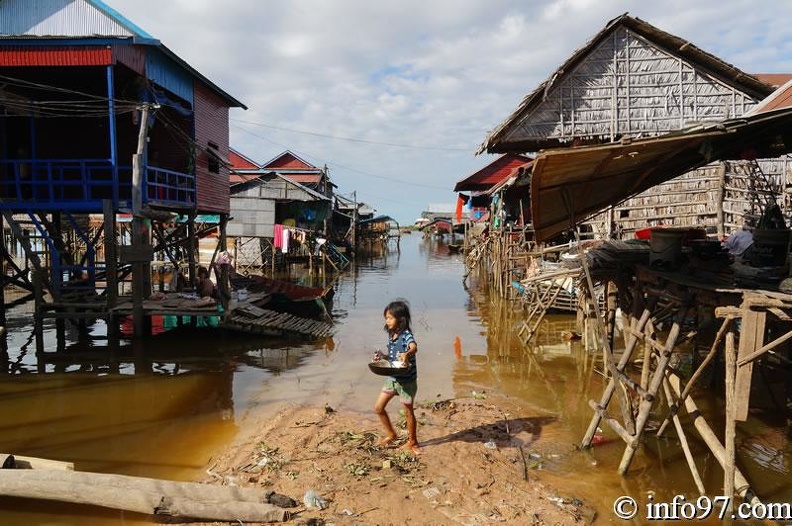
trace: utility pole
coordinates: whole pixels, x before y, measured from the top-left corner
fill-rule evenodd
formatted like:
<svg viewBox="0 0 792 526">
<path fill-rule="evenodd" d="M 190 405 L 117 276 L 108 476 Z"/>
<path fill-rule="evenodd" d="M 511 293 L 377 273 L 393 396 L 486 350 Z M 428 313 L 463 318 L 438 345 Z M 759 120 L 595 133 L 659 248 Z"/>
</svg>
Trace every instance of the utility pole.
<svg viewBox="0 0 792 526">
<path fill-rule="evenodd" d="M 356 191 L 352 191 L 353 199 L 353 206 L 352 229 L 352 241 L 351 243 L 354 251 L 356 252 L 357 246 L 357 233 L 358 227 L 357 223 L 358 211 L 358 207 L 356 197 Z"/>
<path fill-rule="evenodd" d="M 148 230 L 144 224 L 141 214 L 143 185 L 142 169 L 144 148 L 147 140 L 147 130 L 149 114 L 151 109 L 149 104 L 143 104 L 141 108 L 141 115 L 137 149 L 132 161 L 132 246 L 127 259 L 133 264 L 132 283 L 134 336 L 138 337 L 144 335 L 144 317 L 143 300 L 150 295 L 150 290 L 146 291 L 146 285 L 150 280 L 150 264 L 152 256 Z"/>
</svg>

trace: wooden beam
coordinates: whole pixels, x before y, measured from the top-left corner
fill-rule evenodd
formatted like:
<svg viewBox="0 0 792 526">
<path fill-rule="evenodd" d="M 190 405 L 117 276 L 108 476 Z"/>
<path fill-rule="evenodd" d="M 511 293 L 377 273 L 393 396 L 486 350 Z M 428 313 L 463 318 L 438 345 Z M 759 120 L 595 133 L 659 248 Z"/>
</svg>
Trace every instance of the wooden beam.
<svg viewBox="0 0 792 526">
<path fill-rule="evenodd" d="M 218 486 L 196 483 L 184 483 L 111 474 L 50 470 L 0 470 L 0 495 L 34 499 L 41 499 L 80 504 L 85 504 L 145 514 L 206 521 L 243 522 L 282 522 L 288 520 L 290 512 L 265 502 L 264 491 L 235 487 Z"/>
<path fill-rule="evenodd" d="M 742 362 L 755 353 L 756 347 L 761 347 L 763 343 L 766 321 L 766 312 L 754 310 L 750 308 L 743 308 L 743 317 L 741 326 L 737 359 L 738 363 Z M 747 419 L 749 407 L 753 366 L 752 361 L 746 361 L 744 365 L 738 367 L 735 380 L 735 395 L 734 414 L 736 420 L 743 421 Z"/>
</svg>

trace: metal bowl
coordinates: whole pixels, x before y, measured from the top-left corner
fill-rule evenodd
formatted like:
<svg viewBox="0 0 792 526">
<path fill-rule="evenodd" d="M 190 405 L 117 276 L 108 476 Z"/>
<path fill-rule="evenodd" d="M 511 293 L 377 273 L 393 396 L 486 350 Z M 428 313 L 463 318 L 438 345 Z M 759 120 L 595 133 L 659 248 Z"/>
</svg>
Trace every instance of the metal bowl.
<svg viewBox="0 0 792 526">
<path fill-rule="evenodd" d="M 385 376 L 390 376 L 404 374 L 411 368 L 403 366 L 400 361 L 379 360 L 370 362 L 368 364 L 369 369 L 375 374 Z"/>
</svg>

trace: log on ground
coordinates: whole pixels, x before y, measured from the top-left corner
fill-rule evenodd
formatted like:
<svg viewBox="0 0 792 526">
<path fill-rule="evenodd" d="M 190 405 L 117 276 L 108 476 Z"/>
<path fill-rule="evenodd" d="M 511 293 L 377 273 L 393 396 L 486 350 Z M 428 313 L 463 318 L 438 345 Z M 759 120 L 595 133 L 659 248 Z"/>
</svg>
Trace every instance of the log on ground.
<svg viewBox="0 0 792 526">
<path fill-rule="evenodd" d="M 217 486 L 196 483 L 167 481 L 121 475 L 52 470 L 0 470 L 0 495 L 15 497 L 51 500 L 70 503 L 91 505 L 145 514 L 206 521 L 283 522 L 289 519 L 289 512 L 265 502 L 264 492 L 245 488 Z"/>
</svg>

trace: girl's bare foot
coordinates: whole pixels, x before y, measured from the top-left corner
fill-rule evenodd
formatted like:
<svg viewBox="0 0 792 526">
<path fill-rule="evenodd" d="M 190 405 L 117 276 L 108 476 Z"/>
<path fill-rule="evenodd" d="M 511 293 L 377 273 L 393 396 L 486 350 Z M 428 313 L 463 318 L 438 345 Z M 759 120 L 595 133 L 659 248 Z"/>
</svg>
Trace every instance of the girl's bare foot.
<svg viewBox="0 0 792 526">
<path fill-rule="evenodd" d="M 416 456 L 420 456 L 422 453 L 422 451 L 417 443 L 407 442 L 400 448 L 403 450 L 411 453 Z"/>
<path fill-rule="evenodd" d="M 389 435 L 387 436 L 379 439 L 376 444 L 379 447 L 386 447 L 391 445 L 395 441 L 397 437 L 394 435 Z"/>
</svg>

